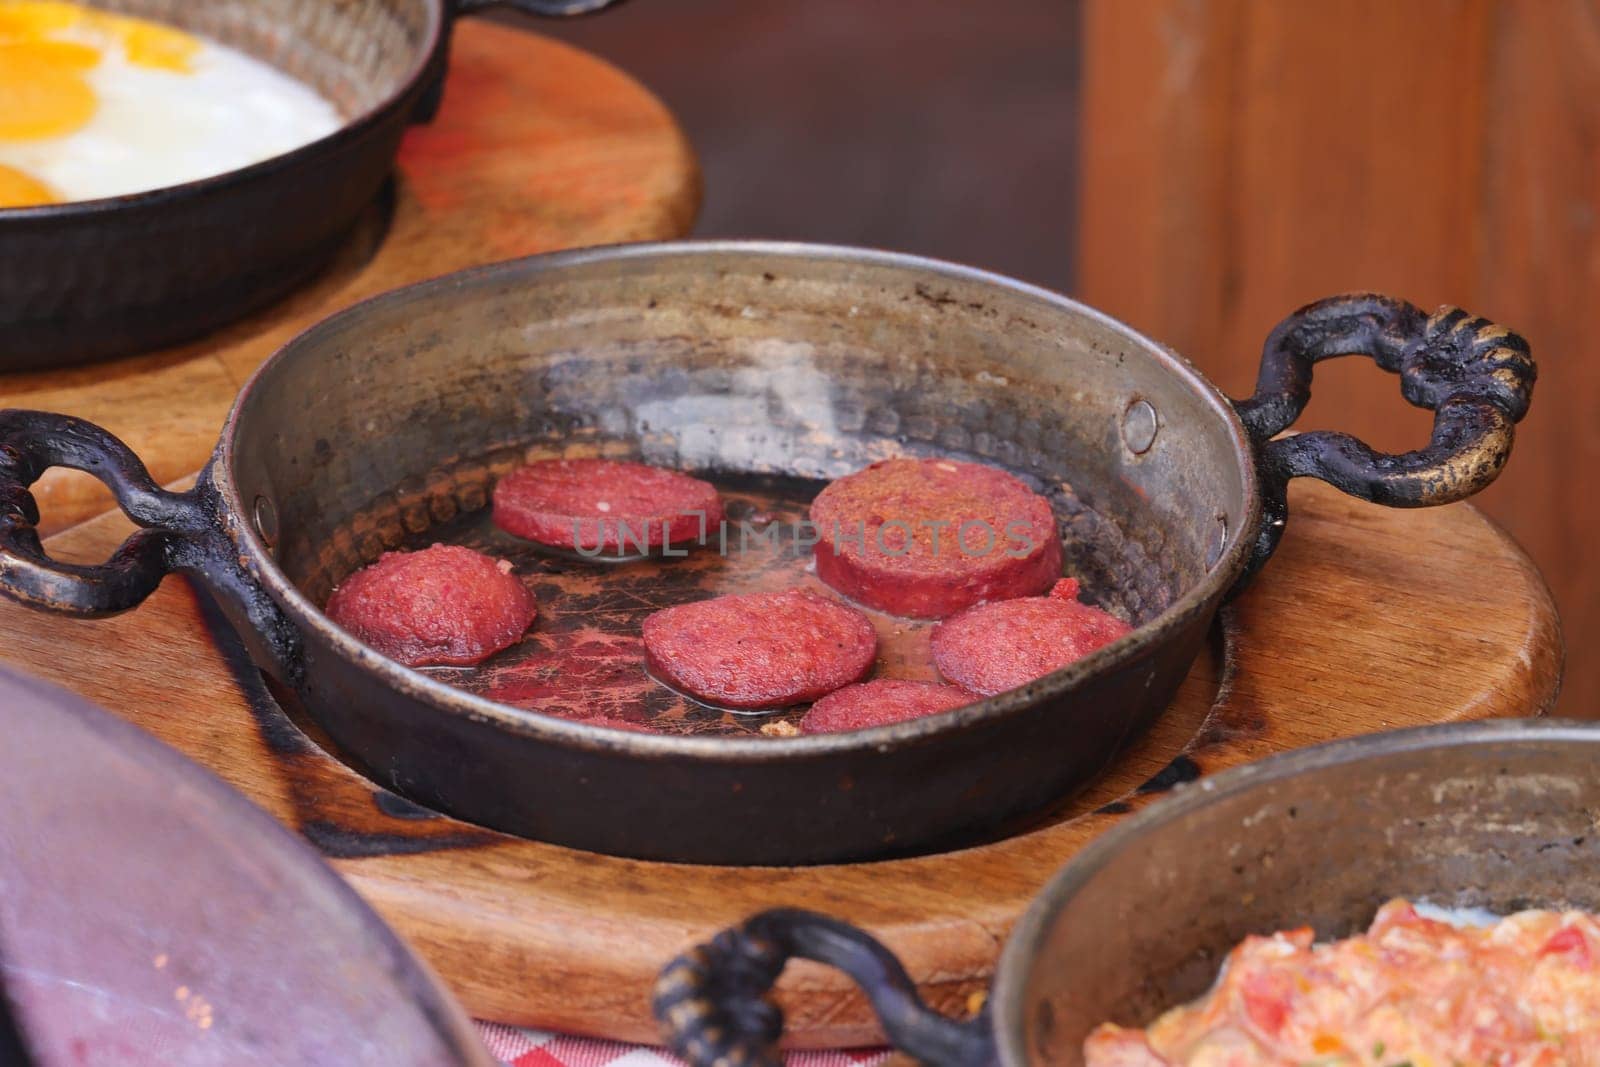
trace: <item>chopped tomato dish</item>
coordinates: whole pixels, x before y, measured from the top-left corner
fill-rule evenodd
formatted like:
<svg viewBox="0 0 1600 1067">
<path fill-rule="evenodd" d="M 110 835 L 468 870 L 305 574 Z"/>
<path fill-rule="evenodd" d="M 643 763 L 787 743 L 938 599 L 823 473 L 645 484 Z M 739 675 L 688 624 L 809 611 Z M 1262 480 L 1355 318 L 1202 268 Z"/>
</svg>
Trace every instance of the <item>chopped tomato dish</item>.
<svg viewBox="0 0 1600 1067">
<path fill-rule="evenodd" d="M 1257 1065 L 1412 1067 L 1551 1067 L 1600 1063 L 1600 922 L 1581 912 L 1525 911 L 1483 927 L 1466 927 L 1424 917 L 1404 900 L 1383 905 L 1367 933 L 1333 943 L 1316 943 L 1310 927 L 1246 939 L 1232 951 L 1216 984 L 1203 998 L 1167 1012 L 1144 1031 L 1102 1023 L 1084 1043 L 1087 1067 L 1150 1067 L 1169 1064 L 1193 1067 L 1253 1067 Z"/>
</svg>

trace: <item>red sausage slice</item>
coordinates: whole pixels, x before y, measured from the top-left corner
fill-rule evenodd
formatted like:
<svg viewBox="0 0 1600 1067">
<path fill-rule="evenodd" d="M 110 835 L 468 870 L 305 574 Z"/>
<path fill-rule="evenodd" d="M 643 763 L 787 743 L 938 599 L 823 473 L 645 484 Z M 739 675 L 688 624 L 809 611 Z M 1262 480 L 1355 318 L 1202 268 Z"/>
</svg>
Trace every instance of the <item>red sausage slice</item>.
<svg viewBox="0 0 1600 1067">
<path fill-rule="evenodd" d="M 844 687 L 822 698 L 801 719 L 799 726 L 801 734 L 812 734 L 858 730 L 910 720 L 973 703 L 980 697 L 954 686 L 929 682 L 881 679 Z"/>
<path fill-rule="evenodd" d="M 877 648 L 876 632 L 867 617 L 859 611 L 810 592 L 796 589 L 778 593 L 733 595 L 667 608 L 648 617 L 642 626 L 648 666 L 656 677 L 711 705 L 739 709 L 777 708 L 811 701 L 862 678 L 872 668 Z"/>
<path fill-rule="evenodd" d="M 1050 503 L 1010 474 L 992 467 L 943 459 L 892 459 L 830 483 L 815 499 L 809 512 L 819 540 L 814 552 L 818 577 L 853 600 L 890 613 L 913 618 L 941 618 L 977 603 L 1042 593 L 1061 575 L 1062 551 Z"/>
<path fill-rule="evenodd" d="M 417 552 L 386 552 L 376 562 L 348 577 L 332 594 L 325 609 L 331 620 L 382 654 L 409 666 L 440 665 L 463 666 L 475 664 L 516 642 L 534 621 L 537 611 L 534 594 L 511 572 L 511 565 L 460 546 L 438 544 Z"/>
<path fill-rule="evenodd" d="M 539 460 L 501 477 L 493 492 L 493 522 L 508 533 L 551 547 L 611 553 L 648 549 L 699 538 L 703 531 L 714 531 L 722 520 L 722 505 L 713 485 L 681 473 L 638 464 L 597 459 Z"/>
<path fill-rule="evenodd" d="M 931 634 L 933 660 L 945 679 L 987 697 L 1017 687 L 1074 662 L 1131 631 L 1131 627 L 1108 613 L 1077 601 L 1078 583 L 1068 578 L 1057 582 L 1049 596 L 1021 598 L 973 607 L 940 623 Z"/>
</svg>

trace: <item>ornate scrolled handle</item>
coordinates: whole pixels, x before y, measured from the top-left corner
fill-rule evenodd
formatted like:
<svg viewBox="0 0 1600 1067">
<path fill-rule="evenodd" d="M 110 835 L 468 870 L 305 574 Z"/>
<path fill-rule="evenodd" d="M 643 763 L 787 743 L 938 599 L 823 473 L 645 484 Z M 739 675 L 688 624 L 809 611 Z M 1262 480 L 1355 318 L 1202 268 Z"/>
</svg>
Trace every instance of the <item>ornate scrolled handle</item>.
<svg viewBox="0 0 1600 1067">
<path fill-rule="evenodd" d="M 1287 483 L 1294 477 L 1313 476 L 1359 498 L 1394 507 L 1419 507 L 1450 503 L 1475 494 L 1490 484 L 1504 467 L 1512 447 L 1515 425 L 1527 412 L 1537 371 L 1526 341 L 1503 327 L 1448 305 L 1429 316 L 1407 302 L 1375 294 L 1354 294 L 1323 300 L 1295 312 L 1276 327 L 1266 341 L 1254 396 L 1234 404 L 1256 446 L 1263 491 L 1264 521 L 1240 588 L 1271 554 L 1281 538 L 1287 519 Z M 1404 399 L 1436 413 L 1430 442 L 1422 449 L 1400 454 L 1380 453 L 1347 434 L 1320 430 L 1274 440 L 1298 417 L 1310 399 L 1314 365 L 1325 358 L 1365 353 L 1382 369 L 1398 374 Z"/>
<path fill-rule="evenodd" d="M 31 605 L 62 613 L 97 616 L 124 611 L 143 601 L 178 564 L 175 551 L 183 534 L 201 531 L 209 520 L 190 496 L 166 492 L 155 485 L 142 462 L 122 442 L 94 424 L 69 416 L 13 409 L 0 411 L 0 591 Z M 41 515 L 29 487 L 51 466 L 68 466 L 91 473 L 113 490 L 122 508 L 143 529 L 129 537 L 104 564 L 86 566 L 53 560 L 45 553 L 36 530 Z"/>
<path fill-rule="evenodd" d="M 795 909 L 775 909 L 759 914 L 676 959 L 663 970 L 657 982 L 653 1006 L 673 1049 L 695 1067 L 783 1067 L 777 1047 L 784 1022 L 769 993 L 789 958 L 804 958 L 824 963 L 846 972 L 865 991 L 892 1045 L 921 1061 L 951 1067 L 981 1067 L 994 1061 L 994 1046 L 986 1011 L 966 1023 L 946 1018 L 925 1006 L 903 966 L 881 943 L 857 928 L 822 915 Z"/>
<path fill-rule="evenodd" d="M 168 573 L 184 571 L 200 578 L 217 594 L 259 664 L 293 686 L 301 683 L 304 669 L 299 634 L 267 592 L 246 569 L 220 515 L 221 506 L 208 469 L 189 493 L 168 492 L 155 484 L 145 466 L 127 445 L 100 427 L 69 415 L 7 408 L 0 411 L 0 594 L 37 609 L 92 618 L 132 609 L 156 590 Z M 30 488 L 48 467 L 66 466 L 93 474 L 111 489 L 124 513 L 140 527 L 103 564 L 83 565 L 53 559 L 46 552 L 36 529 L 41 516 Z"/>
</svg>

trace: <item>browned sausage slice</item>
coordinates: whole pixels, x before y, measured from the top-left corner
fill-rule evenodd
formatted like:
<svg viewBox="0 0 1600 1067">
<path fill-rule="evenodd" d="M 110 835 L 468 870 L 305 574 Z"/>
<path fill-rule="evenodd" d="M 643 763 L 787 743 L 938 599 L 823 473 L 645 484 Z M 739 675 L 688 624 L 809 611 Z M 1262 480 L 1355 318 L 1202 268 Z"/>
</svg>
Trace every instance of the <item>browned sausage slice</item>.
<svg viewBox="0 0 1600 1067">
<path fill-rule="evenodd" d="M 862 678 L 873 667 L 878 641 L 872 624 L 862 612 L 806 590 L 780 592 L 733 595 L 668 608 L 647 617 L 642 626 L 648 666 L 656 677 L 691 696 L 715 706 L 747 710 L 783 707 L 811 701 Z"/>
<path fill-rule="evenodd" d="M 511 565 L 461 546 L 438 544 L 416 552 L 386 552 L 374 563 L 348 577 L 332 594 L 325 609 L 331 620 L 382 654 L 409 666 L 475 664 L 516 642 L 534 621 L 537 611 L 534 594 L 511 572 Z"/>
<path fill-rule="evenodd" d="M 974 604 L 1042 593 L 1061 575 L 1062 551 L 1050 503 L 1011 475 L 994 467 L 943 459 L 891 459 L 832 482 L 814 500 L 809 513 L 819 539 L 814 551 L 818 576 L 831 587 L 864 604 L 897 615 L 915 618 L 942 618 Z"/>
<path fill-rule="evenodd" d="M 501 477 L 493 493 L 493 522 L 508 533 L 551 547 L 612 554 L 649 549 L 699 539 L 703 533 L 713 537 L 723 515 L 718 491 L 709 483 L 678 472 L 632 463 L 594 459 L 536 461 Z"/>
<path fill-rule="evenodd" d="M 1077 602 L 1078 582 L 1065 578 L 1056 583 L 1049 596 L 1022 598 L 976 606 L 942 621 L 931 634 L 933 662 L 945 679 L 985 696 L 1016 688 L 1073 662 L 1132 631 L 1128 624 L 1097 608 Z"/>
<path fill-rule="evenodd" d="M 850 731 L 901 722 L 964 706 L 982 698 L 954 686 L 937 683 L 903 680 L 881 679 L 848 686 L 822 698 L 800 719 L 800 733 L 809 734 Z"/>
</svg>

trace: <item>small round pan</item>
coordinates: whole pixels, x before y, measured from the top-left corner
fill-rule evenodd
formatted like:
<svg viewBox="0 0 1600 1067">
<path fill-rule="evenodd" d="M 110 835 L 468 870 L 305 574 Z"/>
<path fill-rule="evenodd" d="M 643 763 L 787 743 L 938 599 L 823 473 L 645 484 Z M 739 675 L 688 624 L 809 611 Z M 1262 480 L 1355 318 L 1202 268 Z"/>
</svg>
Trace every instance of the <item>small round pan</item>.
<svg viewBox="0 0 1600 1067">
<path fill-rule="evenodd" d="M 82 421 L 34 412 L 0 412 L 0 590 L 37 607 L 92 616 L 134 607 L 172 570 L 196 574 L 215 591 L 264 668 L 296 690 L 308 714 L 374 779 L 432 808 L 511 833 L 614 854 L 687 862 L 792 864 L 852 860 L 949 847 L 997 832 L 1089 780 L 1161 713 L 1198 652 L 1220 603 L 1268 559 L 1284 528 L 1288 480 L 1311 475 L 1390 506 L 1420 506 L 1458 500 L 1489 484 L 1505 462 L 1535 374 L 1523 340 L 1453 308 L 1427 316 L 1406 303 L 1372 295 L 1341 297 L 1297 311 L 1268 338 L 1257 396 L 1234 406 L 1181 358 L 1105 316 L 1051 293 L 970 269 L 889 253 L 804 245 L 693 242 L 570 252 L 465 272 L 373 299 L 312 328 L 270 359 L 240 394 L 213 461 L 190 493 L 162 492 L 124 445 Z M 782 478 L 809 491 L 887 455 L 950 455 L 1005 467 L 1048 495 L 1061 522 L 1067 567 L 1099 603 L 1136 623 L 1133 633 L 1079 662 L 1011 692 L 926 719 L 854 733 L 792 738 L 645 735 L 572 722 L 591 709 L 516 707 L 385 659 L 331 623 L 320 609 L 332 587 L 390 546 L 423 543 L 464 513 L 481 513 L 495 477 L 532 454 L 598 441 L 655 464 L 722 477 Z M 1407 399 L 1437 411 L 1433 441 L 1419 452 L 1386 457 L 1339 433 L 1273 439 L 1306 403 L 1316 360 L 1363 352 L 1399 375 Z M 104 478 L 143 531 L 98 568 L 51 561 L 40 549 L 28 484 L 58 463 Z M 628 618 L 610 641 L 637 640 L 633 607 L 702 599 L 726 569 L 714 549 L 654 570 L 600 569 L 577 591 L 540 580 L 541 625 Z"/>
<path fill-rule="evenodd" d="M 28 208 L 0 209 L 0 372 L 61 367 L 134 353 L 186 340 L 264 307 L 316 273 L 327 263 L 387 179 L 407 124 L 430 118 L 439 103 L 454 17 L 502 4 L 531 14 L 566 15 L 598 10 L 616 0 L 386 0 L 345 4 L 330 0 L 106 0 L 97 6 L 161 21 L 218 40 L 279 68 L 318 90 L 349 119 L 341 130 L 292 151 L 215 177 L 117 197 Z"/>
<path fill-rule="evenodd" d="M 1513 720 L 1427 727 L 1336 742 L 1277 756 L 1189 785 L 1099 838 L 1064 867 L 1040 893 L 1004 948 L 990 996 L 978 1018 L 957 1022 L 927 1010 L 898 960 L 868 934 L 838 921 L 795 909 L 764 912 L 666 967 L 654 1001 L 674 1048 L 692 1064 L 781 1065 L 776 1046 L 783 1018 L 766 994 L 790 957 L 816 960 L 847 971 L 866 991 L 892 1044 L 919 1061 L 946 1067 L 1083 1063 L 1082 1042 L 1099 1022 L 1145 1027 L 1163 1012 L 1207 991 L 1227 953 L 1243 938 L 1309 925 L 1322 940 L 1364 931 L 1381 903 L 1397 897 L 1506 914 L 1529 908 L 1600 910 L 1600 843 L 1593 816 L 1600 803 L 1600 725 L 1552 720 Z"/>
</svg>

